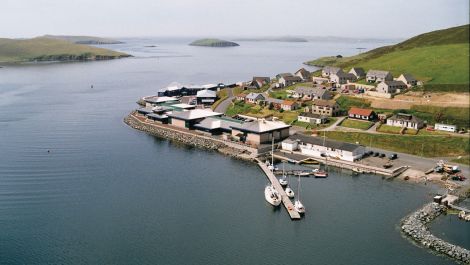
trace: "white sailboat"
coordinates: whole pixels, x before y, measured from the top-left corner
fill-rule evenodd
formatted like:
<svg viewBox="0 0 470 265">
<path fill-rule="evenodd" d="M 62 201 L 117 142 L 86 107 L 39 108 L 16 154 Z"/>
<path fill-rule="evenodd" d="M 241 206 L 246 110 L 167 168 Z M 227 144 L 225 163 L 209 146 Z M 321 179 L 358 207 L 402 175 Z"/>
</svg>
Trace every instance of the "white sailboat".
<svg viewBox="0 0 470 265">
<path fill-rule="evenodd" d="M 271 205 L 276 206 L 280 205 L 281 201 L 281 197 L 280 195 L 272 185 L 269 185 L 265 187 L 265 191 L 264 192 L 266 201 L 268 201 Z"/>
<path fill-rule="evenodd" d="M 302 214 L 305 213 L 305 208 L 301 202 L 300 199 L 300 175 L 298 178 L 298 196 L 294 203 L 294 207 L 297 212 Z"/>
<path fill-rule="evenodd" d="M 284 166 L 284 161 L 283 164 L 283 174 L 281 178 L 279 178 L 279 182 L 281 185 L 282 186 L 287 186 L 288 184 L 287 178 L 286 178 Z"/>
<path fill-rule="evenodd" d="M 295 195 L 293 190 L 291 189 L 289 185 L 287 185 L 287 188 L 286 186 L 285 191 L 288 197 L 290 198 L 294 198 L 294 194 Z M 290 183 L 290 176 L 289 174 L 289 178 L 288 182 Z"/>
</svg>

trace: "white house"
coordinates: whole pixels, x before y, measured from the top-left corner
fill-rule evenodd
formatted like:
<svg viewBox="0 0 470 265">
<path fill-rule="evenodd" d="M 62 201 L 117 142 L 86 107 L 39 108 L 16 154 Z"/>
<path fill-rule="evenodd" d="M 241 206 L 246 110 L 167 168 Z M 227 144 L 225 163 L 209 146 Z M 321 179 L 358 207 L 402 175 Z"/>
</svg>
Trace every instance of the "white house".
<svg viewBox="0 0 470 265">
<path fill-rule="evenodd" d="M 456 132 L 457 130 L 457 126 L 455 125 L 450 125 L 446 124 L 436 123 L 434 127 L 436 131 L 437 130 L 451 132 Z"/>
<path fill-rule="evenodd" d="M 322 70 L 322 77 L 329 77 L 333 74 L 338 74 L 339 72 L 343 72 L 341 68 L 337 67 L 325 66 Z"/>
<path fill-rule="evenodd" d="M 379 83 L 376 88 L 377 92 L 390 94 L 394 94 L 398 92 L 401 92 L 402 90 L 407 88 L 407 85 L 401 81 L 384 81 L 380 83 Z"/>
<path fill-rule="evenodd" d="M 407 87 L 411 87 L 416 86 L 418 81 L 410 74 L 402 74 L 395 80 L 400 81 L 401 81 L 407 85 Z"/>
<path fill-rule="evenodd" d="M 301 134 L 295 134 L 288 138 L 285 145 L 283 141 L 282 147 L 284 150 L 293 151 L 299 150 L 303 154 L 309 156 L 318 158 L 325 157 L 343 160 L 352 162 L 357 160 L 361 158 L 365 152 L 365 147 L 361 145 L 347 143 L 326 139 L 321 138 L 323 137 L 317 137 L 309 136 Z M 297 146 L 292 142 L 297 141 Z"/>
<path fill-rule="evenodd" d="M 366 78 L 367 82 L 375 82 L 392 81 L 393 79 L 393 77 L 390 72 L 386 71 L 376 70 L 369 70 L 366 75 Z"/>
<path fill-rule="evenodd" d="M 399 113 L 387 119 L 387 125 L 391 126 L 414 129 L 420 129 L 424 126 L 424 122 L 420 119 L 413 115 L 403 113 Z"/>
<path fill-rule="evenodd" d="M 353 82 L 356 81 L 356 76 L 353 74 L 349 73 L 345 73 L 341 71 L 335 74 L 331 74 L 330 77 L 331 84 L 332 83 L 338 84 L 340 85 L 345 84 L 349 82 Z"/>
<path fill-rule="evenodd" d="M 245 100 L 246 102 L 255 104 L 259 101 L 264 101 L 266 98 L 260 93 L 249 93 L 245 98 Z"/>
<path fill-rule="evenodd" d="M 325 123 L 328 119 L 328 117 L 313 113 L 309 112 L 304 112 L 298 115 L 298 121 L 313 124 L 321 124 Z"/>
</svg>

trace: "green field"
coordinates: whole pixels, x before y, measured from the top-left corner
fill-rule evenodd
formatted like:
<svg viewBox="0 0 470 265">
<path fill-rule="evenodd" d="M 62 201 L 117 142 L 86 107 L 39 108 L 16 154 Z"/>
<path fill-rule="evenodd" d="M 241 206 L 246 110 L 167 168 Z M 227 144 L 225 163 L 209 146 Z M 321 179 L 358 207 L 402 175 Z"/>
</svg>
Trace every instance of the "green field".
<svg viewBox="0 0 470 265">
<path fill-rule="evenodd" d="M 352 107 L 367 108 L 371 106 L 370 102 L 364 99 L 360 98 L 353 97 L 341 95 L 336 101 L 339 105 L 340 109 L 343 113 L 347 113 L 350 108 Z"/>
<path fill-rule="evenodd" d="M 422 155 L 426 157 L 451 157 L 464 156 L 470 154 L 469 138 L 461 137 L 439 136 L 425 136 L 393 135 L 389 134 L 385 135 L 379 134 L 373 134 L 358 132 L 344 132 L 332 131 L 326 133 L 327 138 L 353 143 L 359 142 L 360 144 L 369 146 L 370 143 L 374 147 L 393 151 L 418 155 Z"/>
<path fill-rule="evenodd" d="M 401 129 L 402 129 L 401 127 L 391 126 L 389 125 L 383 124 L 376 130 L 379 132 L 393 134 L 400 134 Z M 415 135 L 419 132 L 416 130 L 407 128 L 404 132 L 404 134 L 413 135 Z"/>
<path fill-rule="evenodd" d="M 310 65 L 323 66 L 328 65 L 341 67 L 346 69 L 352 67 L 362 67 L 366 70 L 371 69 L 378 69 L 391 71 L 395 77 L 402 73 L 409 73 L 429 85 L 440 85 L 444 87 L 449 85 L 458 91 L 468 91 L 468 87 L 462 85 L 469 84 L 469 25 L 457 27 L 423 34 L 398 44 L 375 49 L 365 53 L 349 57 L 337 58 L 333 56 L 320 58 L 306 63 Z M 432 90 L 439 91 L 439 86 L 434 86 Z M 457 89 L 455 85 L 461 85 Z"/>
<path fill-rule="evenodd" d="M 11 39 L 0 39 L 0 62 L 6 63 L 36 61 L 64 61 L 87 60 L 113 59 L 131 56 L 124 53 L 114 51 L 80 44 L 75 44 L 71 42 L 63 40 L 40 37 L 36 38 L 23 40 Z"/>
<path fill-rule="evenodd" d="M 365 121 L 355 120 L 347 118 L 342 122 L 341 122 L 340 126 L 350 128 L 358 129 L 362 130 L 366 130 L 370 128 L 374 123 L 369 121 Z"/>
</svg>

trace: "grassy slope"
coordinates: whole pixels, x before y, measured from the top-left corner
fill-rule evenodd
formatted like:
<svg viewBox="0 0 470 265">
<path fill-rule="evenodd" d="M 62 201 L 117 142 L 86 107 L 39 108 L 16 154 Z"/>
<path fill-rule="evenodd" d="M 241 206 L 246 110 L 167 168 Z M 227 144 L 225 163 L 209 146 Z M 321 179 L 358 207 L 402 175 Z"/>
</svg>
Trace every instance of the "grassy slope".
<svg viewBox="0 0 470 265">
<path fill-rule="evenodd" d="M 431 84 L 469 84 L 469 64 L 468 60 L 469 54 L 469 25 L 465 25 L 458 27 L 425 33 L 395 45 L 378 48 L 365 53 L 354 56 L 341 58 L 331 57 L 324 57 L 306 63 L 312 65 L 333 65 L 345 68 L 354 66 L 363 67 L 367 70 L 372 68 L 377 69 L 390 70 L 396 75 L 404 72 L 411 73 L 423 81 L 427 81 Z"/>
<path fill-rule="evenodd" d="M 4 39 L 0 39 L 0 62 L 12 62 L 31 61 L 43 57 L 53 58 L 64 55 L 66 56 L 70 55 L 77 56 L 85 55 L 92 59 L 97 56 L 109 58 L 116 58 L 129 56 L 126 54 L 106 49 L 93 47 L 85 45 L 75 44 L 64 40 L 60 40 L 41 37 L 24 40 Z"/>
<path fill-rule="evenodd" d="M 105 38 L 90 36 L 80 36 L 60 35 L 44 35 L 43 37 L 47 38 L 64 40 L 69 41 L 75 43 L 86 43 L 107 44 L 112 44 L 123 43 L 121 42 L 113 39 Z"/>
</svg>

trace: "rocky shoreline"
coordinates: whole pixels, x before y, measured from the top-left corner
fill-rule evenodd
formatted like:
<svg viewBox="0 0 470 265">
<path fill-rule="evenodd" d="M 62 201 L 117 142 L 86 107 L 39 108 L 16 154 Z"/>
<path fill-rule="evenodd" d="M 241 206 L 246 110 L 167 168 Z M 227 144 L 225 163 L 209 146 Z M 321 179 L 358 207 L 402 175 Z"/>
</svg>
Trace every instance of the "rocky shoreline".
<svg viewBox="0 0 470 265">
<path fill-rule="evenodd" d="M 252 161 L 255 155 L 254 152 L 250 151 L 251 148 L 239 145 L 238 149 L 236 144 L 227 143 L 221 140 L 213 139 L 207 136 L 197 135 L 186 133 L 163 126 L 154 125 L 150 125 L 139 120 L 131 114 L 124 118 L 124 122 L 128 125 L 133 128 L 164 139 L 177 142 L 191 146 L 208 150 L 215 150 L 223 154 L 236 158 L 244 160 Z"/>
<path fill-rule="evenodd" d="M 428 203 L 418 210 L 406 217 L 402 222 L 401 231 L 407 236 L 418 243 L 441 254 L 448 256 L 463 264 L 470 264 L 470 251 L 464 248 L 454 245 L 434 236 L 427 228 L 427 224 L 446 211 L 447 207 L 445 206 L 434 203 Z"/>
</svg>

